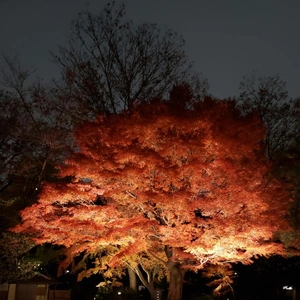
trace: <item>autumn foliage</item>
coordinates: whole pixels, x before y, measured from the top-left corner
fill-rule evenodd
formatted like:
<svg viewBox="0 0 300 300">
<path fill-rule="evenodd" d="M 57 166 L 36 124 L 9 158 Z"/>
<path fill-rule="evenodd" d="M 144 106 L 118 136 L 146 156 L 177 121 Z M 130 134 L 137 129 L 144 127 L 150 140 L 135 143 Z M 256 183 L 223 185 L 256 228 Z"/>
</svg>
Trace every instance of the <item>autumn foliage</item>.
<svg viewBox="0 0 300 300">
<path fill-rule="evenodd" d="M 232 101 L 218 101 L 207 99 L 191 109 L 180 108 L 180 112 L 167 103 L 158 100 L 138 107 L 129 112 L 108 116 L 101 116 L 94 122 L 90 122 L 77 129 L 75 136 L 77 143 L 75 152 L 60 169 L 60 177 L 72 176 L 70 183 L 45 183 L 38 203 L 22 211 L 22 223 L 14 230 L 35 233 L 37 242 L 63 245 L 71 249 L 71 256 L 82 252 L 95 253 L 113 245 L 115 250 L 109 254 L 111 266 L 126 264 L 138 265 L 138 256 L 143 254 L 165 264 L 170 282 L 169 299 L 179 299 L 171 293 L 178 293 L 171 283 L 182 279 L 181 273 L 182 268 L 198 269 L 208 263 L 237 262 L 250 263 L 253 256 L 283 253 L 282 245 L 274 240 L 274 232 L 288 230 L 286 216 L 290 203 L 290 199 L 281 184 L 269 176 L 270 164 L 266 159 L 263 144 L 265 132 L 256 113 L 241 118 Z"/>
</svg>

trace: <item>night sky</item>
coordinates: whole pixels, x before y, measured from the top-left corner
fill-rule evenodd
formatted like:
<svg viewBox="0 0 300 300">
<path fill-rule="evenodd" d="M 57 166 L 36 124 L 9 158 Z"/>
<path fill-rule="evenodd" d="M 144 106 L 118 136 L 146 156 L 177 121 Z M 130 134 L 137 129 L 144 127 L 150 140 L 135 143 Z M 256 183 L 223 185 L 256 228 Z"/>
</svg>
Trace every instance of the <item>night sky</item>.
<svg viewBox="0 0 300 300">
<path fill-rule="evenodd" d="M 299 13 L 300 9 L 300 0 L 292 0 L 177 0 L 124 0 L 127 12 L 127 16 L 135 22 L 154 22 L 160 25 L 165 25 L 175 30 L 184 36 L 186 41 L 186 52 L 195 65 L 195 69 L 208 78 L 211 87 L 210 92 L 215 96 L 222 98 L 237 95 L 239 83 L 243 76 L 257 70 L 259 75 L 273 75 L 278 73 L 288 84 L 288 88 L 291 97 L 300 96 L 300 41 L 299 37 L 300 25 Z M 0 51 L 7 56 L 17 54 L 25 67 L 37 69 L 37 75 L 48 80 L 52 77 L 57 76 L 57 69 L 49 60 L 49 50 L 56 50 L 59 45 L 65 45 L 69 31 L 71 21 L 79 11 L 85 8 L 86 0 L 0 0 Z M 91 11 L 99 12 L 108 1 L 98 0 L 90 0 Z M 3 67 L 3 61 L 1 57 L 0 66 Z"/>
</svg>

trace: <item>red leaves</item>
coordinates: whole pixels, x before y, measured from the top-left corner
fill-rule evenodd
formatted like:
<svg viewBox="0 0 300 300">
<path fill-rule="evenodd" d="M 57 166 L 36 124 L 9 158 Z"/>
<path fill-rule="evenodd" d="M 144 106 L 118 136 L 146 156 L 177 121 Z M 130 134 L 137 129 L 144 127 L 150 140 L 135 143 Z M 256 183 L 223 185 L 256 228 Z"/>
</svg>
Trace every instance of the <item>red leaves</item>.
<svg viewBox="0 0 300 300">
<path fill-rule="evenodd" d="M 38 204 L 25 210 L 22 215 L 24 223 L 18 229 L 26 231 L 38 228 L 40 242 L 48 241 L 67 245 L 80 244 L 90 251 L 101 245 L 116 245 L 122 249 L 118 257 L 144 251 L 146 246 L 150 249 L 165 246 L 179 247 L 201 261 L 225 261 L 249 260 L 254 253 L 263 254 L 279 251 L 278 245 L 273 244 L 269 241 L 279 228 L 287 229 L 287 223 L 283 215 L 288 210 L 289 199 L 283 187 L 276 181 L 269 182 L 265 176 L 269 166 L 259 142 L 264 138 L 264 130 L 254 114 L 243 118 L 239 116 L 232 102 L 214 101 L 207 99 L 192 110 L 182 110 L 181 114 L 173 113 L 169 106 L 161 102 L 140 106 L 130 113 L 124 113 L 89 123 L 78 129 L 76 135 L 80 150 L 69 159 L 66 166 L 62 168 L 61 174 L 74 176 L 73 183 L 67 184 L 45 185 Z M 95 200 L 100 195 L 106 200 L 100 205 L 95 204 Z M 132 247 L 142 241 L 143 247 Z M 28 218 L 34 211 L 34 218 Z"/>
</svg>

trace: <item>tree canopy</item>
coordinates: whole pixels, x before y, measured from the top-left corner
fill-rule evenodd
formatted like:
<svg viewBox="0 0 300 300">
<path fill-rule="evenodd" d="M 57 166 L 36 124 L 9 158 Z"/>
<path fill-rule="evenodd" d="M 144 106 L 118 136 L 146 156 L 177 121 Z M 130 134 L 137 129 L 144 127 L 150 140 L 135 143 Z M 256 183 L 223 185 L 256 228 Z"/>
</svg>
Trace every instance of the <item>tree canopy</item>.
<svg viewBox="0 0 300 300">
<path fill-rule="evenodd" d="M 153 98 L 166 96 L 175 83 L 187 82 L 193 86 L 194 96 L 201 97 L 207 94 L 208 86 L 207 80 L 194 72 L 184 50 L 185 42 L 182 36 L 170 29 L 161 27 L 153 23 L 136 24 L 126 18 L 126 12 L 124 4 L 118 5 L 113 2 L 108 4 L 97 15 L 88 10 L 84 11 L 72 22 L 70 39 L 68 45 L 60 47 L 58 53 L 52 53 L 53 59 L 61 69 L 64 89 L 69 98 L 80 104 L 82 109 L 90 115 L 94 116 L 100 113 L 116 113 L 124 109 L 129 111 L 134 103 L 148 101 Z"/>
<path fill-rule="evenodd" d="M 36 242 L 63 245 L 70 248 L 69 262 L 80 253 L 105 253 L 108 258 L 107 264 L 111 266 L 139 265 L 139 257 L 146 256 L 164 265 L 170 282 L 169 299 L 180 299 L 184 269 L 200 269 L 207 263 L 251 263 L 251 258 L 258 255 L 268 255 L 285 252 L 282 246 L 275 238 L 274 233 L 290 229 L 286 219 L 291 200 L 288 193 L 281 183 L 267 175 L 271 167 L 265 156 L 263 142 L 265 131 L 256 113 L 241 117 L 233 101 L 218 101 L 207 98 L 190 109 L 183 109 L 179 104 L 180 114 L 176 108 L 175 101 L 167 103 L 160 100 L 134 107 L 131 111 L 109 116 L 101 115 L 93 122 L 87 122 L 76 130 L 76 151 L 60 168 L 60 177 L 72 177 L 69 183 L 49 183 L 45 182 L 38 202 L 22 211 L 22 222 L 14 231 L 34 233 Z M 114 250 L 108 250 L 112 245 Z"/>
</svg>

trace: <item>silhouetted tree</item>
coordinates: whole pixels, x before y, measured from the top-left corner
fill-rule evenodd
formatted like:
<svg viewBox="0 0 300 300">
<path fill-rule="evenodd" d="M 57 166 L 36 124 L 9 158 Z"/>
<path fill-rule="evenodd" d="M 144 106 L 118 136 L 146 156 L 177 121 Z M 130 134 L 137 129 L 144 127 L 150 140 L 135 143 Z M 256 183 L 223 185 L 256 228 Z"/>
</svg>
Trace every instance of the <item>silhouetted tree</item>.
<svg viewBox="0 0 300 300">
<path fill-rule="evenodd" d="M 71 124 L 69 119 L 65 112 L 65 102 L 56 99 L 40 81 L 32 82 L 32 72 L 22 69 L 16 57 L 12 59 L 5 58 L 6 66 L 2 75 L 2 89 L 0 95 L 0 270 L 0 281 L 13 280 L 34 275 L 40 261 L 30 256 L 28 252 L 35 246 L 29 238 L 21 234 L 13 234 L 6 232 L 7 228 L 16 224 L 19 220 L 18 212 L 36 201 L 42 181 L 46 179 L 52 181 L 55 177 L 55 166 L 65 158 L 70 148 L 72 139 L 70 134 Z"/>
<path fill-rule="evenodd" d="M 64 89 L 71 99 L 80 103 L 83 110 L 90 109 L 86 114 L 115 113 L 123 109 L 130 110 L 132 106 L 142 101 L 147 101 L 153 98 L 160 98 L 170 91 L 173 85 L 179 82 L 187 81 L 191 84 L 195 98 L 202 97 L 207 93 L 208 85 L 206 79 L 202 79 L 196 74 L 192 72 L 192 65 L 188 60 L 183 49 L 185 43 L 182 37 L 172 30 L 168 29 L 161 29 L 155 24 L 144 23 L 136 25 L 125 17 L 125 5 L 118 6 L 113 2 L 106 5 L 104 9 L 96 16 L 87 10 L 79 14 L 78 18 L 73 21 L 71 35 L 68 47 L 60 47 L 59 54 L 51 54 L 54 60 L 62 70 L 62 75 L 65 85 Z"/>
<path fill-rule="evenodd" d="M 29 202 L 32 203 L 29 198 L 34 198 L 42 180 L 54 173 L 54 166 L 63 161 L 70 149 L 72 140 L 71 135 L 72 124 L 71 121 L 65 112 L 66 108 L 65 104 L 61 100 L 57 100 L 41 82 L 30 83 L 32 72 L 22 69 L 16 57 L 12 59 L 6 58 L 7 68 L 3 73 L 3 91 L 0 97 L 0 111 L 1 119 L 0 140 L 0 197 L 3 202 L 5 197 L 8 205 L 18 197 L 28 197 Z M 26 206 L 25 202 L 22 207 Z"/>
<path fill-rule="evenodd" d="M 288 148 L 299 136 L 300 131 L 299 122 L 300 110 L 295 99 L 289 99 L 288 92 L 286 86 L 286 82 L 281 79 L 278 75 L 262 77 L 258 77 L 254 71 L 252 74 L 244 77 L 240 84 L 240 93 L 238 99 L 238 105 L 242 110 L 243 114 L 246 114 L 251 111 L 257 110 L 263 123 L 266 125 L 266 134 L 265 139 L 267 156 L 270 160 L 277 154 L 288 149 Z"/>
</svg>

